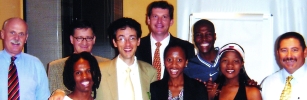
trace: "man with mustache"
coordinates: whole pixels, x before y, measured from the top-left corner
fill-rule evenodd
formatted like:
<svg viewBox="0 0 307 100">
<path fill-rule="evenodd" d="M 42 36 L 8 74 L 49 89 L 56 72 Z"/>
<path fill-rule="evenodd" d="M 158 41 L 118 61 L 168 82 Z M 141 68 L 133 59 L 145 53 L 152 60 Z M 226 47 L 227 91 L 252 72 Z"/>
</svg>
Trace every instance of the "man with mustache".
<svg viewBox="0 0 307 100">
<path fill-rule="evenodd" d="M 48 86 L 48 79 L 44 67 L 42 63 L 38 58 L 28 54 L 22 52 L 25 43 L 28 37 L 28 30 L 27 32 L 28 27 L 26 23 L 23 19 L 19 18 L 10 18 L 5 21 L 2 28 L 1 33 L 1 37 L 3 41 L 4 50 L 0 51 L 0 68 L 1 66 L 0 75 L 0 100 L 47 100 L 50 94 Z"/>
<path fill-rule="evenodd" d="M 276 43 L 276 50 L 278 62 L 282 69 L 273 74 L 269 76 L 263 81 L 262 86 L 262 94 L 263 100 L 299 100 L 297 99 L 306 100 L 307 96 L 305 91 L 307 90 L 307 85 L 306 87 L 307 81 L 306 79 L 307 75 L 307 66 L 303 63 L 305 63 L 305 59 L 307 55 L 307 50 L 305 42 L 303 36 L 298 33 L 294 32 L 287 32 L 279 37 Z"/>
</svg>

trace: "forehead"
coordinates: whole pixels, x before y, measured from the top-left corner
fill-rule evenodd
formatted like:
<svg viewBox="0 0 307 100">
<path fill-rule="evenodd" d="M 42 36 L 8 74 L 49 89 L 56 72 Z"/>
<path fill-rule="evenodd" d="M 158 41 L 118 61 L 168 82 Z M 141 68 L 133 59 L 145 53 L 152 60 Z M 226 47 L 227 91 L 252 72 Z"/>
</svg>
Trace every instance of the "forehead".
<svg viewBox="0 0 307 100">
<path fill-rule="evenodd" d="M 158 8 L 153 8 L 152 10 L 152 14 L 161 14 L 161 13 L 165 15 L 165 14 L 169 15 L 169 10 L 168 9 Z"/>
<path fill-rule="evenodd" d="M 175 46 L 177 47 L 170 47 L 167 52 L 168 55 L 172 55 L 175 54 L 179 55 L 184 56 L 184 52 L 182 48 Z"/>
<path fill-rule="evenodd" d="M 281 40 L 280 43 L 280 48 L 290 48 L 294 47 L 298 48 L 302 48 L 298 39 L 291 37 L 290 38 L 286 38 Z"/>
<path fill-rule="evenodd" d="M 77 36 L 93 36 L 94 34 L 93 35 L 93 30 L 90 28 L 77 28 L 75 29 L 74 30 L 74 35 Z"/>
<path fill-rule="evenodd" d="M 83 68 L 91 68 L 89 66 L 89 62 L 86 60 L 82 58 L 80 58 L 74 65 L 74 70 L 77 70 Z"/>
<path fill-rule="evenodd" d="M 125 28 L 121 28 L 116 31 L 116 37 L 121 36 L 137 36 L 137 34 L 134 28 L 126 27 Z"/>
<path fill-rule="evenodd" d="M 24 21 L 16 19 L 11 19 L 13 20 L 10 20 L 6 22 L 5 23 L 3 27 L 4 30 L 17 30 L 24 31 L 24 33 L 27 29 L 28 28 L 26 23 Z"/>
</svg>

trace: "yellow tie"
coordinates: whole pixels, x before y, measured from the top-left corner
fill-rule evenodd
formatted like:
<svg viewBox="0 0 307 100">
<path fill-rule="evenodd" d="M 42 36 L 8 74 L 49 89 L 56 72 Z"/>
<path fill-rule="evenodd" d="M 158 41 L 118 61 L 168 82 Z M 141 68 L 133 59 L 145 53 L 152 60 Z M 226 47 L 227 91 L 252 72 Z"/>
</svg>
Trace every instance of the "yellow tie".
<svg viewBox="0 0 307 100">
<path fill-rule="evenodd" d="M 293 78 L 293 76 L 291 75 L 287 77 L 286 83 L 283 91 L 282 92 L 281 97 L 280 95 L 280 100 L 290 100 L 291 92 L 291 83 L 290 82 Z"/>
<path fill-rule="evenodd" d="M 128 67 L 126 71 L 127 75 L 125 82 L 125 89 L 126 93 L 125 91 L 126 99 L 127 100 L 135 100 L 135 97 L 133 85 L 131 80 L 130 75 L 131 69 Z"/>
</svg>

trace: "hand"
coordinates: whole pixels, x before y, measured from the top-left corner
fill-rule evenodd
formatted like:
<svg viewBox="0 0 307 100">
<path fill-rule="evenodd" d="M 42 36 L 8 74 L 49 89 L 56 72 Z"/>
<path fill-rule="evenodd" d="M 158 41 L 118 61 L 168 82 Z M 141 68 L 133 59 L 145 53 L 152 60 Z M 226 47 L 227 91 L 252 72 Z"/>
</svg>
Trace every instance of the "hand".
<svg viewBox="0 0 307 100">
<path fill-rule="evenodd" d="M 256 81 L 252 79 L 250 80 L 248 80 L 247 83 L 248 86 L 258 86 L 257 81 Z"/>
<path fill-rule="evenodd" d="M 204 82 L 204 83 L 207 88 L 208 93 L 209 92 L 214 91 L 212 90 L 216 88 L 216 83 L 213 82 L 211 76 L 207 82 Z"/>
<path fill-rule="evenodd" d="M 65 92 L 62 90 L 59 89 L 55 90 L 49 98 L 48 100 L 63 100 L 65 95 Z"/>
</svg>

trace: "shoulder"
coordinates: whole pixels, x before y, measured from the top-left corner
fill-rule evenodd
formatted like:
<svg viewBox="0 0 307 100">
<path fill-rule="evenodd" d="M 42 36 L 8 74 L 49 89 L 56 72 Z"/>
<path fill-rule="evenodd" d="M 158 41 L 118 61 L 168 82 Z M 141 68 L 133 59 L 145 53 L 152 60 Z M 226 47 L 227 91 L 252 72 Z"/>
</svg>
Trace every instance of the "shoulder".
<svg viewBox="0 0 307 100">
<path fill-rule="evenodd" d="M 111 59 L 100 57 L 102 56 L 95 56 L 94 54 L 94 56 L 99 64 L 99 62 L 109 61 Z"/>
<path fill-rule="evenodd" d="M 185 40 L 183 40 L 179 38 L 171 36 L 171 41 L 173 39 L 175 42 L 187 45 L 193 45 L 193 44 Z"/>
<path fill-rule="evenodd" d="M 98 63 L 100 68 L 106 68 L 110 66 L 112 62 L 116 62 L 113 60 L 107 60 L 109 61 L 99 62 Z"/>
<path fill-rule="evenodd" d="M 48 65 L 48 66 L 52 66 L 62 64 L 64 65 L 65 61 L 69 58 L 67 57 L 59 59 L 49 62 Z"/>
<path fill-rule="evenodd" d="M 39 60 L 40 59 L 35 56 L 25 53 L 21 53 L 21 56 L 27 60 L 38 62 L 42 62 Z M 18 58 L 17 57 L 17 59 L 18 59 Z"/>
<path fill-rule="evenodd" d="M 261 96 L 260 90 L 256 87 L 252 86 L 246 86 L 246 94 L 248 99 L 252 99 L 251 98 L 254 100 L 261 100 L 262 97 Z"/>
<path fill-rule="evenodd" d="M 278 79 L 280 82 L 281 73 L 282 75 L 282 70 L 280 70 L 276 72 L 271 75 L 270 75 L 263 79 L 263 81 L 261 85 L 263 86 L 263 85 L 272 83 L 277 82 L 278 82 Z"/>
<path fill-rule="evenodd" d="M 150 64 L 146 62 L 139 60 L 137 61 L 139 66 L 143 68 L 151 70 L 155 70 L 155 68 Z"/>
</svg>

